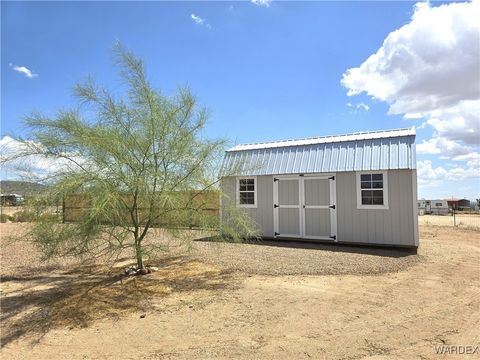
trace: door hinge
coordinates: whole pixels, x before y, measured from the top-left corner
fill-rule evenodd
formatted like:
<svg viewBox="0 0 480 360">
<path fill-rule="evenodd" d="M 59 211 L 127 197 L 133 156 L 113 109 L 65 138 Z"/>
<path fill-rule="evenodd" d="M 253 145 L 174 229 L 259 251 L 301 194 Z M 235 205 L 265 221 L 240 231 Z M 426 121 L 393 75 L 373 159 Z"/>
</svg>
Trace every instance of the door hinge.
<svg viewBox="0 0 480 360">
<path fill-rule="evenodd" d="M 274 232 L 274 236 L 276 237 L 277 236 L 281 234 L 277 232 L 276 232 Z"/>
<path fill-rule="evenodd" d="M 332 235 L 334 236 L 330 236 L 331 239 L 336 240 L 336 235 Z"/>
<path fill-rule="evenodd" d="M 335 180 L 335 176 L 332 176 L 327 179 L 334 180 Z"/>
<path fill-rule="evenodd" d="M 273 207 L 276 208 L 281 207 L 279 205 L 275 204 L 274 203 Z"/>
<path fill-rule="evenodd" d="M 274 183 L 275 182 L 280 180 L 277 178 L 273 178 Z"/>
<path fill-rule="evenodd" d="M 329 205 L 329 208 L 334 209 L 337 207 L 335 205 L 331 205 L 330 207 Z"/>
<path fill-rule="evenodd" d="M 303 205 L 303 208 L 306 208 L 306 205 Z"/>
</svg>

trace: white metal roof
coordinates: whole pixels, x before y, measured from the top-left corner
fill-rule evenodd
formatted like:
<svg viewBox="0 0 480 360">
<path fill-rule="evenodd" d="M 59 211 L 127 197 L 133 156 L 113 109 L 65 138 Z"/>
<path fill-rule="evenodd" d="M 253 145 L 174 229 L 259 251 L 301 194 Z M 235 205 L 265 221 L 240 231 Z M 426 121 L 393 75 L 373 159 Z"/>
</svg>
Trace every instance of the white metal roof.
<svg viewBox="0 0 480 360">
<path fill-rule="evenodd" d="M 370 132 L 282 141 L 242 145 L 238 145 L 226 151 L 221 171 L 219 176 L 237 176 L 306 173 L 397 169 L 412 169 L 416 168 L 415 151 L 415 128 Z"/>
<path fill-rule="evenodd" d="M 308 138 L 277 141 L 247 144 L 240 144 L 226 151 L 236 151 L 249 150 L 273 148 L 277 147 L 296 146 L 307 145 L 322 144 L 338 142 L 362 140 L 381 139 L 392 137 L 407 136 L 416 134 L 415 127 L 403 128 L 399 129 L 352 133 L 349 134 L 325 136 Z"/>
</svg>

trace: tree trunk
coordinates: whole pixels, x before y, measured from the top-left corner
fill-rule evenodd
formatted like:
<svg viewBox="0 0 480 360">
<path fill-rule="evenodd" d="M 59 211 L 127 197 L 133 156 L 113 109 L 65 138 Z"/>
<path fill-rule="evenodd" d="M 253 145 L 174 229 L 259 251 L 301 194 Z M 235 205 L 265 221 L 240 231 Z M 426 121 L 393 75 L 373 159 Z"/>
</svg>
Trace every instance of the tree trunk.
<svg viewBox="0 0 480 360">
<path fill-rule="evenodd" d="M 135 241 L 135 249 L 136 255 L 137 267 L 138 269 L 142 269 L 144 268 L 143 261 L 143 257 L 141 245 L 141 240 L 137 239 Z"/>
</svg>

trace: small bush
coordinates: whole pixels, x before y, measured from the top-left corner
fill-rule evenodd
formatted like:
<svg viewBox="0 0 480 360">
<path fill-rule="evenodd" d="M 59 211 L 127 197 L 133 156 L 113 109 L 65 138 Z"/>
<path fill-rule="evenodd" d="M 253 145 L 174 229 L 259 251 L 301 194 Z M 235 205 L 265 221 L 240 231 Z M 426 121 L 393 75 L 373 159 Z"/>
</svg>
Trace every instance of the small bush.
<svg viewBox="0 0 480 360">
<path fill-rule="evenodd" d="M 43 213 L 45 214 L 41 214 L 37 219 L 45 222 L 54 223 L 61 223 L 62 218 L 62 214 L 60 213 Z"/>
<path fill-rule="evenodd" d="M 61 223 L 61 214 L 43 213 L 38 215 L 35 211 L 27 210 L 23 210 L 13 214 L 9 220 L 15 222 L 31 222 L 42 221 L 50 223 Z"/>
<path fill-rule="evenodd" d="M 9 215 L 5 214 L 1 214 L 0 217 L 0 223 L 5 223 L 9 221 L 12 221 L 12 217 Z"/>
<path fill-rule="evenodd" d="M 36 220 L 36 215 L 33 211 L 23 210 L 13 214 L 12 219 L 13 222 L 31 222 Z"/>
</svg>

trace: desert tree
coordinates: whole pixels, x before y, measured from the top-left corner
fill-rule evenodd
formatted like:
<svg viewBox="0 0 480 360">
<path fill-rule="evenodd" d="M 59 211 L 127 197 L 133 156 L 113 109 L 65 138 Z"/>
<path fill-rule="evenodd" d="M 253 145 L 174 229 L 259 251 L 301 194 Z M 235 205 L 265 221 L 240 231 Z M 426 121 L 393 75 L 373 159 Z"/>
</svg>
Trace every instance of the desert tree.
<svg viewBox="0 0 480 360">
<path fill-rule="evenodd" d="M 119 67 L 120 95 L 96 84 L 92 78 L 75 86 L 73 90 L 80 106 L 72 110 L 59 110 L 53 118 L 35 112 L 24 119 L 29 134 L 28 139 L 15 139 L 22 144 L 21 150 L 7 160 L 42 159 L 51 163 L 46 180 L 50 185 L 50 196 L 75 203 L 80 212 L 73 223 L 62 224 L 54 223 L 51 217 L 43 217 L 33 225 L 31 237 L 47 257 L 72 255 L 83 256 L 90 254 L 118 254 L 127 249 L 133 249 L 138 269 L 144 267 L 144 255 L 163 248 L 152 243 L 144 244 L 145 237 L 153 227 L 160 226 L 179 239 L 186 234 L 175 230 L 193 225 L 207 227 L 218 221 L 218 216 L 205 210 L 209 198 L 218 191 L 215 168 L 226 141 L 205 139 L 203 132 L 208 116 L 207 110 L 198 106 L 195 98 L 187 88 L 180 88 L 174 96 L 166 96 L 152 86 L 147 78 L 143 61 L 117 43 L 114 48 L 115 65 Z M 233 210 L 230 216 L 234 229 L 228 225 L 222 232 L 234 239 L 255 236 L 256 231 L 246 215 Z"/>
</svg>

